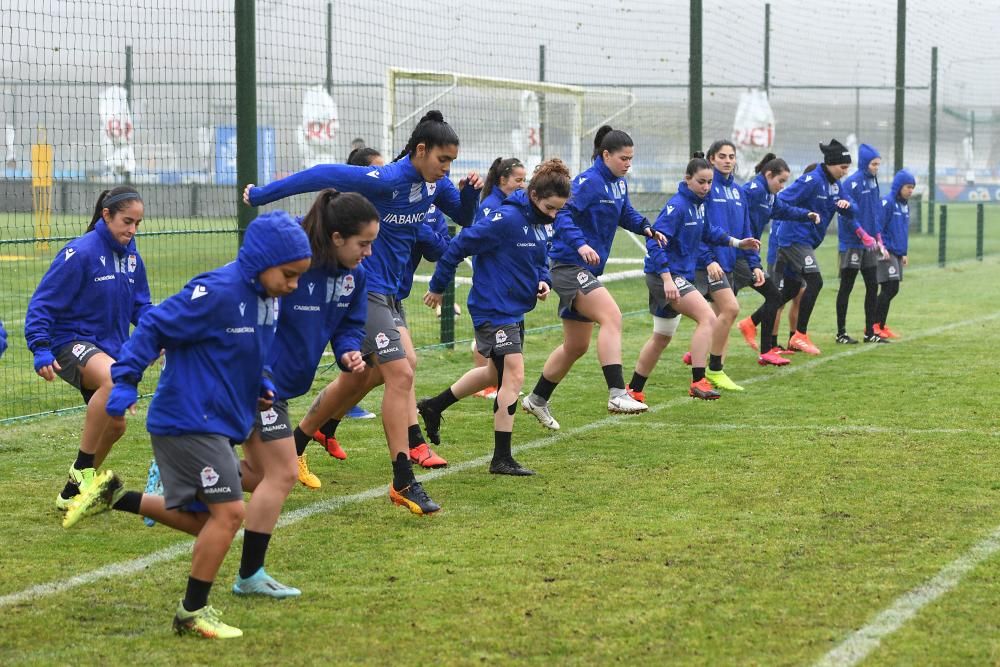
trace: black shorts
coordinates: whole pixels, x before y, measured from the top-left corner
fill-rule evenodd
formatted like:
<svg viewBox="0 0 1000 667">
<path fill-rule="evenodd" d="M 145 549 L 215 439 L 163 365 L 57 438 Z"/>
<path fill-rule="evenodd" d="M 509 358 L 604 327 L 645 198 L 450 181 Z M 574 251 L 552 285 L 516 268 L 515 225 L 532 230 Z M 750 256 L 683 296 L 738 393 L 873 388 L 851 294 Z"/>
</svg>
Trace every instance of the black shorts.
<svg viewBox="0 0 1000 667">
<path fill-rule="evenodd" d="M 397 297 L 369 292 L 367 296 L 368 302 L 368 310 L 366 324 L 366 336 L 362 344 L 361 355 L 367 359 L 372 356 L 376 357 L 379 363 L 384 363 L 406 358 L 406 352 L 401 339 L 400 328 L 405 328 L 405 320 L 400 311 Z"/>
<path fill-rule="evenodd" d="M 901 256 L 889 252 L 889 258 L 886 260 L 879 259 L 876 269 L 877 273 L 877 282 L 881 284 L 891 281 L 897 281 L 901 282 L 903 278 L 903 268 Z"/>
<path fill-rule="evenodd" d="M 715 281 L 710 280 L 706 270 L 700 269 L 695 272 L 694 286 L 708 302 L 712 301 L 711 294 L 722 289 L 731 289 L 731 283 L 730 274 L 724 273 L 720 279 Z"/>
<path fill-rule="evenodd" d="M 85 403 L 89 402 L 96 390 L 87 389 L 82 386 L 83 376 L 82 370 L 87 364 L 91 358 L 104 351 L 92 343 L 85 341 L 73 341 L 61 347 L 55 356 L 61 370 L 56 372 L 60 378 L 80 391 Z"/>
<path fill-rule="evenodd" d="M 477 350 L 485 359 L 496 358 L 511 354 L 522 354 L 525 329 L 523 320 L 521 322 L 501 325 L 497 326 L 490 323 L 486 323 L 475 328 L 475 341 Z"/>
<path fill-rule="evenodd" d="M 176 436 L 150 435 L 155 459 L 159 468 L 164 490 L 164 501 L 167 509 L 181 508 L 198 500 L 209 504 L 242 500 L 243 494 L 241 484 L 239 460 L 229 439 L 217 434 L 189 434 Z"/>
<path fill-rule="evenodd" d="M 853 248 L 839 253 L 840 264 L 839 267 L 841 271 L 848 269 L 858 270 L 876 268 L 879 255 L 874 249 L 855 249 Z"/>
<path fill-rule="evenodd" d="M 732 288 L 735 294 L 745 288 L 754 286 L 754 278 L 753 271 L 750 267 L 748 261 L 743 257 L 739 257 L 736 261 L 731 277 Z"/>
<path fill-rule="evenodd" d="M 577 312 L 573 307 L 574 301 L 579 293 L 587 294 L 603 286 L 599 279 L 590 270 L 573 264 L 553 263 L 550 268 L 552 288 L 559 296 L 559 314 L 561 318 L 584 322 L 590 322 L 591 320 Z"/>
<path fill-rule="evenodd" d="M 255 427 L 264 443 L 293 437 L 293 430 L 288 412 L 288 405 L 286 401 L 279 399 L 274 401 L 272 407 L 267 410 L 256 412 Z"/>
<path fill-rule="evenodd" d="M 645 279 L 648 295 L 649 312 L 655 317 L 670 319 L 680 315 L 670 304 L 666 298 L 663 287 L 663 281 L 660 275 L 645 273 Z M 679 292 L 680 297 L 697 290 L 693 284 L 681 276 L 673 276 L 673 281 Z"/>
<path fill-rule="evenodd" d="M 779 248 L 774 270 L 775 275 L 784 274 L 784 278 L 810 273 L 819 273 L 820 269 L 815 255 L 815 251 L 811 246 L 804 244 L 794 244 L 790 246 Z"/>
</svg>

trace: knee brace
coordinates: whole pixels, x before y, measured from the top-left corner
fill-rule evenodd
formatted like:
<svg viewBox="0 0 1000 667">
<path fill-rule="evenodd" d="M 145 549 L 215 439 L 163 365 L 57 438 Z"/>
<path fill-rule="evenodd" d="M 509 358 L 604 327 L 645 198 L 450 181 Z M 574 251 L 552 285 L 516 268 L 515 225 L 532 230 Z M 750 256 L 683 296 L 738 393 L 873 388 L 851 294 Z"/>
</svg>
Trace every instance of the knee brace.
<svg viewBox="0 0 1000 667">
<path fill-rule="evenodd" d="M 658 316 L 653 315 L 653 333 L 668 337 L 673 337 L 675 334 L 679 325 L 681 318 L 679 315 L 669 318 L 658 317 Z"/>
</svg>

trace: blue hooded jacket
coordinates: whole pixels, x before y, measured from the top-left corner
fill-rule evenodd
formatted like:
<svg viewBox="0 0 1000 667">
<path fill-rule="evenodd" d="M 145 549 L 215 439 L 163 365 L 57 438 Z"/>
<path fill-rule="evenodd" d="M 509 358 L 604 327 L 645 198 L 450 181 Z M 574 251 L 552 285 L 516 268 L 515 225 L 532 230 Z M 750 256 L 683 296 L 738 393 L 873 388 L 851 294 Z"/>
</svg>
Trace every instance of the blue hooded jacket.
<svg viewBox="0 0 1000 667">
<path fill-rule="evenodd" d="M 604 163 L 603 158 L 597 157 L 592 166 L 572 181 L 570 202 L 556 215 L 550 255 L 555 262 L 577 265 L 590 271 L 596 276 L 600 276 L 604 270 L 618 226 L 642 236 L 650 226 L 648 220 L 633 208 L 628 197 L 625 178 L 616 178 Z M 587 264 L 577 251 L 586 243 L 599 255 L 600 263 L 597 267 Z"/>
<path fill-rule="evenodd" d="M 0 321 L 0 357 L 2 357 L 8 346 L 7 341 L 7 333 L 5 329 L 2 321 Z"/>
<path fill-rule="evenodd" d="M 458 262 L 471 255 L 477 256 L 471 290 L 468 299 L 468 308 L 475 327 L 489 322 L 495 326 L 520 322 L 526 313 L 536 308 L 539 281 L 551 284 L 547 262 L 547 248 L 548 236 L 545 226 L 549 219 L 535 211 L 525 190 L 517 190 L 508 197 L 500 207 L 453 239 L 443 257 L 439 260 L 430 284 L 430 292 L 441 293 L 453 279 Z"/>
<path fill-rule="evenodd" d="M 850 199 L 842 196 L 840 181 L 831 180 L 822 164 L 818 164 L 814 170 L 802 175 L 783 191 L 777 195 L 782 204 L 806 209 L 818 213 L 820 217 L 819 225 L 809 221 L 798 221 L 782 219 L 780 233 L 777 238 L 779 247 L 788 247 L 798 244 L 807 245 L 816 249 L 822 242 L 835 213 L 844 216 L 857 215 L 857 206 Z M 850 204 L 850 208 L 841 210 L 836 205 L 839 200 L 845 200 Z"/>
<path fill-rule="evenodd" d="M 498 186 L 494 186 L 492 190 L 487 196 L 483 197 L 479 206 L 476 219 L 477 221 L 487 216 L 502 205 L 507 196 L 503 192 Z"/>
<path fill-rule="evenodd" d="M 380 232 L 372 246 L 372 255 L 365 260 L 368 274 L 368 291 L 396 297 L 399 293 L 402 274 L 417 238 L 419 224 L 423 222 L 431 206 L 435 205 L 461 226 L 473 223 L 477 211 L 479 191 L 471 187 L 459 190 L 447 176 L 433 183 L 426 183 L 407 157 L 381 167 L 332 164 L 318 165 L 261 187 L 252 188 L 249 194 L 250 203 L 255 206 L 272 202 L 289 196 L 331 187 L 344 192 L 357 192 L 369 199 L 381 216 Z"/>
<path fill-rule="evenodd" d="M 753 179 L 742 186 L 743 198 L 748 211 L 751 233 L 755 239 L 761 240 L 764 231 L 772 218 L 809 222 L 809 210 L 789 205 L 770 192 L 765 174 L 759 173 Z M 771 235 L 772 240 L 777 231 L 772 228 Z"/>
<path fill-rule="evenodd" d="M 654 223 L 653 229 L 662 233 L 668 240 L 666 247 L 662 249 L 654 239 L 647 239 L 647 256 L 644 263 L 644 273 L 654 274 L 671 273 L 672 277 L 680 276 L 693 281 L 702 243 L 727 246 L 730 242 L 730 234 L 724 229 L 711 225 L 705 217 L 705 199 L 697 197 L 684 180 L 678 184 L 678 192 L 669 199 Z"/>
<path fill-rule="evenodd" d="M 401 275 L 400 288 L 397 299 L 401 301 L 405 299 L 410 295 L 415 271 L 422 259 L 435 262 L 443 255 L 451 240 L 446 219 L 436 207 L 432 205 L 428 211 L 423 224 L 417 227 L 417 240 L 410 254 L 409 260 L 405 269 Z"/>
<path fill-rule="evenodd" d="M 149 288 L 144 264 L 136 248 L 135 237 L 125 246 L 117 242 L 103 219 L 97 222 L 94 230 L 71 241 L 57 253 L 30 300 L 25 319 L 25 338 L 31 352 L 49 348 L 57 356 L 60 348 L 73 341 L 79 340 L 92 343 L 113 358 L 118 358 L 122 347 L 129 336 L 130 324 L 136 324 L 151 307 Z"/>
<path fill-rule="evenodd" d="M 726 176 L 713 168 L 713 184 L 706 201 L 706 217 L 708 224 L 726 230 L 730 236 L 740 239 L 748 238 L 751 234 L 748 209 L 743 200 L 740 187 L 736 184 L 732 175 Z M 734 269 L 737 258 L 742 257 L 746 259 L 751 269 L 761 268 L 759 253 L 726 246 L 717 246 L 703 242 L 699 251 L 698 269 L 704 269 L 712 262 L 718 262 L 724 272 L 729 273 Z"/>
<path fill-rule="evenodd" d="M 218 434 L 238 443 L 245 440 L 253 426 L 266 363 L 275 332 L 278 314 L 278 298 L 268 297 L 257 276 L 265 269 L 312 256 L 308 239 L 300 225 L 284 211 L 275 211 L 258 217 L 248 226 L 236 261 L 195 277 L 180 291 L 146 313 L 111 370 L 112 380 L 137 385 L 148 365 L 163 348 L 166 352 L 165 366 L 147 413 L 147 430 L 155 435 Z"/>
<path fill-rule="evenodd" d="M 889 195 L 881 200 L 882 207 L 880 219 L 880 231 L 884 245 L 889 252 L 899 256 L 905 256 L 908 252 L 909 216 L 908 200 L 899 199 L 898 192 L 906 185 L 915 185 L 915 178 L 910 171 L 903 169 L 895 174 Z"/>
<path fill-rule="evenodd" d="M 844 180 L 844 194 L 857 205 L 858 214 L 850 218 L 838 217 L 839 252 L 844 252 L 850 249 L 863 249 L 864 245 L 855 231 L 860 228 L 874 238 L 878 232 L 881 208 L 881 196 L 877 177 L 872 175 L 868 171 L 871 161 L 881 157 L 875 147 L 862 143 L 859 147 L 859 159 L 858 170 Z"/>
</svg>

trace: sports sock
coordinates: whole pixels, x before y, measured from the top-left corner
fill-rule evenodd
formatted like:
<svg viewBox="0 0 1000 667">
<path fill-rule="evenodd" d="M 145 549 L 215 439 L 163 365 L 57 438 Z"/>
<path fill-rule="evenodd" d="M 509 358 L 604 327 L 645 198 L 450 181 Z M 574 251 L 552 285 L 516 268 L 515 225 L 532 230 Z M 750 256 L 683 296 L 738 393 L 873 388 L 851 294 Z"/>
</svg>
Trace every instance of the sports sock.
<svg viewBox="0 0 1000 667">
<path fill-rule="evenodd" d="M 267 549 L 271 535 L 269 534 L 249 530 L 245 530 L 244 533 L 242 554 L 239 572 L 239 576 L 244 579 L 248 578 L 254 574 L 263 566 Z"/>
<path fill-rule="evenodd" d="M 512 458 L 511 448 L 512 432 L 494 431 L 495 446 L 493 456 L 493 460 L 508 460 Z"/>
<path fill-rule="evenodd" d="M 692 367 L 692 381 L 697 382 L 705 378 L 705 367 Z"/>
<path fill-rule="evenodd" d="M 717 355 L 709 354 L 709 369 L 713 371 L 723 371 L 723 364 L 721 355 Z"/>
<path fill-rule="evenodd" d="M 409 486 L 415 480 L 412 470 L 412 466 L 409 458 L 406 453 L 399 453 L 396 458 L 392 463 L 393 473 L 393 488 L 399 491 Z"/>
<path fill-rule="evenodd" d="M 408 440 L 409 448 L 415 448 L 425 443 L 425 438 L 418 423 L 408 427 Z"/>
<path fill-rule="evenodd" d="M 648 377 L 644 376 L 638 373 L 638 371 L 634 371 L 629 387 L 633 390 L 639 392 L 643 391 L 646 381 L 647 383 Z"/>
<path fill-rule="evenodd" d="M 610 364 L 602 366 L 602 368 L 608 389 L 625 389 L 625 385 L 623 377 L 623 369 L 622 364 Z"/>
<path fill-rule="evenodd" d="M 310 435 L 306 434 L 298 427 L 296 427 L 293 432 L 293 437 L 295 444 L 297 456 L 301 456 L 303 455 L 308 444 L 312 438 Z"/>
<path fill-rule="evenodd" d="M 133 514 L 140 514 L 140 506 L 143 493 L 135 491 L 128 491 L 123 494 L 120 499 L 112 505 L 112 509 Z"/>
<path fill-rule="evenodd" d="M 81 450 L 78 450 L 77 458 L 73 465 L 74 469 L 81 470 L 95 467 L 95 454 L 90 454 L 86 453 Z"/>
<path fill-rule="evenodd" d="M 193 612 L 202 609 L 207 603 L 208 596 L 214 582 L 208 582 L 196 579 L 189 575 L 186 594 L 182 602 L 184 609 L 190 612 Z"/>
<path fill-rule="evenodd" d="M 557 382 L 553 382 L 545 378 L 544 375 L 540 375 L 539 379 L 532 393 L 536 397 L 540 398 L 543 402 L 547 402 L 550 398 L 558 383 Z"/>
<path fill-rule="evenodd" d="M 341 421 L 338 419 L 330 419 L 320 427 L 319 431 L 328 438 L 334 438 L 338 427 Z"/>
<path fill-rule="evenodd" d="M 442 412 L 459 400 L 454 394 L 450 387 L 428 400 L 428 402 L 433 409 L 439 412 Z"/>
</svg>

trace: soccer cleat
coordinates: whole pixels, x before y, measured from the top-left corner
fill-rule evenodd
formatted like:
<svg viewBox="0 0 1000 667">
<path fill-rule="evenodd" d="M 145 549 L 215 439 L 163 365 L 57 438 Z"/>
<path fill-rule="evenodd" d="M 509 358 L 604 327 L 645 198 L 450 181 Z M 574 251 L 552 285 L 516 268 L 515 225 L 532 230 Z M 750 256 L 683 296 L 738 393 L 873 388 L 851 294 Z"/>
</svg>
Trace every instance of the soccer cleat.
<svg viewBox="0 0 1000 667">
<path fill-rule="evenodd" d="M 795 354 L 796 350 L 792 349 L 788 349 L 777 344 L 771 351 L 777 350 L 777 354 L 785 356 L 791 356 Z"/>
<path fill-rule="evenodd" d="M 638 402 L 645 403 L 645 395 L 643 391 L 638 391 L 634 390 L 629 386 L 627 384 L 626 389 L 628 395 Z"/>
<path fill-rule="evenodd" d="M 299 482 L 308 488 L 313 490 L 321 488 L 322 484 L 320 479 L 309 469 L 307 462 L 307 454 L 303 454 L 297 457 L 298 478 Z"/>
<path fill-rule="evenodd" d="M 730 391 L 743 391 L 744 388 L 732 381 L 724 371 L 715 371 L 708 369 L 710 370 L 706 370 L 706 379 L 708 379 L 714 387 Z"/>
<path fill-rule="evenodd" d="M 873 334 L 869 335 L 866 334 L 864 337 L 864 343 L 882 343 L 887 344 L 890 342 L 888 339 L 884 338 L 877 334 Z"/>
<path fill-rule="evenodd" d="M 372 419 L 377 418 L 375 414 L 366 410 L 359 405 L 355 405 L 345 414 L 345 418 L 352 419 Z"/>
<path fill-rule="evenodd" d="M 813 344 L 809 338 L 808 334 L 799 333 L 797 330 L 789 340 L 789 348 L 812 355 L 820 355 L 820 349 Z"/>
<path fill-rule="evenodd" d="M 845 333 L 838 333 L 835 340 L 837 344 L 851 345 L 858 344 L 859 341 Z"/>
<path fill-rule="evenodd" d="M 682 358 L 682 362 L 686 365 L 691 366 L 693 362 L 692 360 L 692 356 L 690 352 L 686 352 L 683 356 Z"/>
<path fill-rule="evenodd" d="M 243 636 L 243 632 L 238 628 L 226 624 L 219 618 L 219 612 L 209 605 L 192 612 L 187 611 L 181 601 L 178 605 L 173 622 L 174 632 L 179 635 L 193 635 L 210 639 L 224 639 L 237 638 Z"/>
<path fill-rule="evenodd" d="M 405 507 L 412 513 L 419 515 L 428 515 L 440 510 L 440 506 L 432 500 L 424 490 L 419 482 L 413 481 L 411 484 L 398 491 L 390 484 L 389 491 L 390 500 L 395 504 Z"/>
<path fill-rule="evenodd" d="M 757 329 L 751 318 L 747 317 L 738 322 L 738 327 L 746 343 L 755 351 L 759 351 L 759 346 L 756 341 L 757 335 Z"/>
<path fill-rule="evenodd" d="M 609 413 L 624 414 L 636 414 L 644 412 L 648 410 L 648 406 L 644 403 L 635 399 L 626 392 L 616 396 L 609 396 L 607 406 Z"/>
<path fill-rule="evenodd" d="M 280 599 L 301 596 L 301 590 L 282 584 L 266 573 L 263 566 L 252 575 L 244 580 L 237 572 L 236 580 L 232 588 L 234 594 L 241 595 L 256 595 Z"/>
<path fill-rule="evenodd" d="M 497 394 L 498 388 L 494 386 L 489 386 L 474 393 L 472 396 L 489 400 L 496 398 Z"/>
<path fill-rule="evenodd" d="M 689 388 L 689 396 L 704 400 L 715 400 L 720 398 L 720 394 L 707 379 L 704 378 L 696 382 L 692 382 Z"/>
<path fill-rule="evenodd" d="M 313 439 L 323 445 L 329 455 L 340 460 L 346 460 L 347 456 L 346 452 L 343 450 L 336 437 L 327 437 L 320 431 L 316 431 L 313 435 Z"/>
<path fill-rule="evenodd" d="M 71 498 L 63 498 L 61 492 L 57 496 L 55 503 L 57 509 L 61 511 L 67 511 L 75 498 L 79 496 L 83 491 L 86 486 L 92 484 L 97 475 L 96 468 L 77 469 L 71 465 L 69 471 L 68 478 L 68 482 L 76 485 L 79 490 L 78 495 Z"/>
<path fill-rule="evenodd" d="M 62 522 L 63 528 L 71 528 L 84 518 L 109 510 L 114 500 L 115 492 L 122 488 L 122 484 L 119 478 L 110 470 L 105 470 L 97 475 L 91 483 L 77 496 L 73 500 L 67 510 Z"/>
<path fill-rule="evenodd" d="M 549 409 L 549 405 L 547 401 L 541 405 L 536 404 L 532 399 L 530 394 L 522 399 L 521 404 L 524 411 L 534 415 L 543 426 L 551 430 L 559 430 L 561 425 L 553 418 Z"/>
<path fill-rule="evenodd" d="M 883 338 L 890 339 L 898 339 L 902 337 L 890 329 L 886 326 L 876 324 L 873 328 L 875 334 Z"/>
<path fill-rule="evenodd" d="M 780 355 L 777 348 L 773 348 L 773 349 L 760 355 L 758 359 L 758 364 L 762 366 L 772 365 L 777 366 L 781 366 L 790 364 L 790 360 L 786 359 Z"/>
<path fill-rule="evenodd" d="M 145 495 L 154 495 L 163 496 L 164 493 L 162 481 L 155 458 L 151 460 L 147 475 L 147 480 L 144 492 Z M 151 527 L 155 526 L 155 520 L 144 516 L 143 521 L 147 527 Z"/>
<path fill-rule="evenodd" d="M 447 466 L 447 461 L 440 456 L 429 447 L 425 442 L 420 445 L 409 449 L 409 456 L 411 461 L 425 468 L 443 468 Z"/>
<path fill-rule="evenodd" d="M 420 415 L 423 419 L 427 436 L 434 445 L 441 445 L 440 428 L 442 417 L 442 413 L 431 405 L 430 399 L 425 398 L 417 402 L 417 408 Z"/>
<path fill-rule="evenodd" d="M 490 474 L 517 476 L 531 476 L 536 474 L 534 471 L 523 467 L 523 466 L 512 458 L 505 459 L 492 459 L 489 469 Z"/>
</svg>

